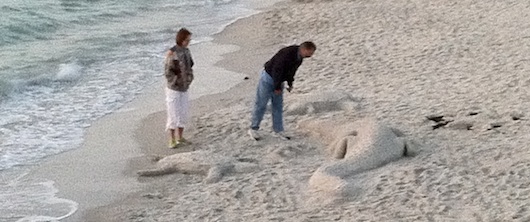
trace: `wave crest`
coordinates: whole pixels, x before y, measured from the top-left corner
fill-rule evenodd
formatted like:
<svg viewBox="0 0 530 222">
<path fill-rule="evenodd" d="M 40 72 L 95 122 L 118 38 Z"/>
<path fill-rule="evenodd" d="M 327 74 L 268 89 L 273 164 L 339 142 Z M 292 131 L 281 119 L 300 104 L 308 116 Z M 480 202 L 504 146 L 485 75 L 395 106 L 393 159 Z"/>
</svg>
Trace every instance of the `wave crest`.
<svg viewBox="0 0 530 222">
<path fill-rule="evenodd" d="M 71 63 L 64 64 L 60 64 L 59 70 L 55 77 L 56 82 L 57 81 L 74 81 L 78 79 L 81 75 L 81 74 L 83 67 L 74 62 Z"/>
</svg>

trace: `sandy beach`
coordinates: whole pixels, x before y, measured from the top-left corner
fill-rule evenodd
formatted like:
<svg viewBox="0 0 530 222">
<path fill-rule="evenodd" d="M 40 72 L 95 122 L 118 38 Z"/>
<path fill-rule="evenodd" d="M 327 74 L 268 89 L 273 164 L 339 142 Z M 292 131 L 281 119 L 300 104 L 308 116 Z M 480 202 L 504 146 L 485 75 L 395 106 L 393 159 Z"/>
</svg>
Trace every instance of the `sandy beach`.
<svg viewBox="0 0 530 222">
<path fill-rule="evenodd" d="M 226 92 L 201 97 L 193 101 L 191 125 L 185 134 L 194 144 L 174 150 L 168 149 L 166 135 L 162 130 L 165 122 L 164 103 L 155 103 L 149 113 L 128 136 L 134 138 L 141 150 L 131 155 L 124 178 L 139 185 L 120 191 L 127 194 L 117 202 L 88 210 L 81 221 L 530 221 L 530 170 L 530 159 L 527 148 L 530 138 L 525 132 L 530 130 L 526 114 L 530 106 L 528 98 L 530 45 L 528 19 L 530 3 L 522 1 L 364 1 L 324 0 L 304 1 L 299 0 L 277 4 L 254 16 L 240 20 L 215 36 L 217 44 L 236 45 L 241 49 L 224 55 L 218 66 L 249 78 Z M 294 138 L 288 142 L 272 136 L 270 114 L 266 114 L 262 127 L 263 140 L 253 141 L 246 135 L 259 71 L 265 62 L 281 47 L 306 40 L 314 41 L 318 48 L 314 56 L 304 61 L 295 78 L 294 91 L 285 95 L 285 125 Z M 161 163 L 174 164 L 177 172 L 155 177 L 138 177 L 136 171 L 161 167 Z"/>
</svg>

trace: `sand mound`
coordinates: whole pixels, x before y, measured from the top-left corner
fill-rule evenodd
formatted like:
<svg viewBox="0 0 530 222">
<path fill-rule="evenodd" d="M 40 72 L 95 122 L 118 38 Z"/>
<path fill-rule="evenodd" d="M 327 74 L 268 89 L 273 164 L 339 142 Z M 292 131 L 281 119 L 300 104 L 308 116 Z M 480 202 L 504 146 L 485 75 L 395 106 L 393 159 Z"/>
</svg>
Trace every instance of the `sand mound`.
<svg viewBox="0 0 530 222">
<path fill-rule="evenodd" d="M 286 106 L 286 111 L 284 112 L 288 115 L 300 115 L 311 114 L 334 111 L 351 111 L 356 110 L 361 108 L 360 103 L 363 99 L 355 97 L 350 94 L 345 92 L 335 91 L 321 91 L 317 90 L 307 94 L 301 95 L 294 97 L 294 102 Z"/>
</svg>

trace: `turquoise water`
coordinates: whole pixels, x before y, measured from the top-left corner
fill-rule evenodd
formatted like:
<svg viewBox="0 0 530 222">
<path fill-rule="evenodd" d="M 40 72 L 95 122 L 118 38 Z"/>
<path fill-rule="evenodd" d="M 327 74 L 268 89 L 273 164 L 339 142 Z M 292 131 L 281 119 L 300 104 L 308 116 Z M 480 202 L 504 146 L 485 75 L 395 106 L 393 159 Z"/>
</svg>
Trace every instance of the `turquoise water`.
<svg viewBox="0 0 530 222">
<path fill-rule="evenodd" d="M 23 186 L 23 175 L 13 170 L 19 167 L 39 164 L 44 158 L 78 148 L 83 141 L 83 133 L 96 119 L 113 112 L 127 102 L 132 100 L 142 91 L 143 87 L 163 78 L 162 62 L 164 53 L 174 42 L 175 32 L 181 27 L 186 27 L 194 33 L 192 45 L 211 40 L 211 35 L 218 32 L 236 19 L 256 13 L 254 6 L 264 4 L 257 0 L 238 1 L 234 0 L 155 0 L 151 1 L 135 0 L 41 0 L 37 1 L 23 0 L 2 0 L 0 4 L 0 194 L 0 221 L 54 221 L 69 215 L 77 208 L 76 202 L 54 198 L 53 181 L 49 181 Z"/>
</svg>

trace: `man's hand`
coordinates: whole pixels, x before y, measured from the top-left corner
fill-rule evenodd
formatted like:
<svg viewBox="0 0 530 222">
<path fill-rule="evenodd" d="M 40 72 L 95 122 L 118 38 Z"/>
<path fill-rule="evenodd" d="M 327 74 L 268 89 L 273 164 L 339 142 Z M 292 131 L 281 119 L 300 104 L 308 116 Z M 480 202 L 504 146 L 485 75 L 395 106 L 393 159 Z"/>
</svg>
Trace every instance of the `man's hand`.
<svg viewBox="0 0 530 222">
<path fill-rule="evenodd" d="M 280 95 L 282 94 L 282 90 L 281 89 L 279 90 L 274 90 L 274 94 L 279 95 Z"/>
</svg>

